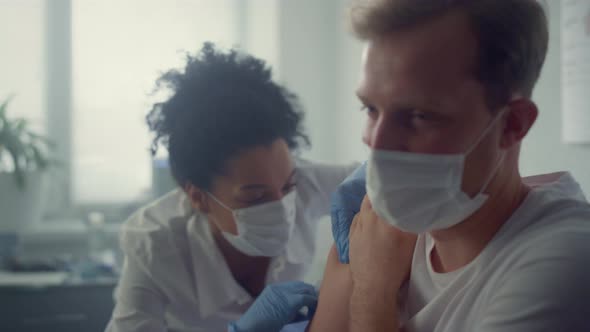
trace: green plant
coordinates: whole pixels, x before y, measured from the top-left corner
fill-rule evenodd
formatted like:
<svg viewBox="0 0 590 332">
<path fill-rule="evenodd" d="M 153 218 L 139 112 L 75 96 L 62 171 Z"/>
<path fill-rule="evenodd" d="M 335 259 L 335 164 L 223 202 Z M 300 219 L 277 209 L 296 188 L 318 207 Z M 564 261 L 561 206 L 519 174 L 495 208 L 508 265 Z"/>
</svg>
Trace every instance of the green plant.
<svg viewBox="0 0 590 332">
<path fill-rule="evenodd" d="M 7 108 L 12 98 L 8 96 L 0 106 L 0 171 L 4 170 L 13 173 L 18 186 L 23 189 L 26 183 L 26 172 L 37 170 L 45 170 L 52 162 L 48 156 L 50 151 L 54 146 L 52 142 L 45 137 L 36 133 L 29 128 L 28 120 L 21 118 L 10 119 L 7 114 Z"/>
</svg>

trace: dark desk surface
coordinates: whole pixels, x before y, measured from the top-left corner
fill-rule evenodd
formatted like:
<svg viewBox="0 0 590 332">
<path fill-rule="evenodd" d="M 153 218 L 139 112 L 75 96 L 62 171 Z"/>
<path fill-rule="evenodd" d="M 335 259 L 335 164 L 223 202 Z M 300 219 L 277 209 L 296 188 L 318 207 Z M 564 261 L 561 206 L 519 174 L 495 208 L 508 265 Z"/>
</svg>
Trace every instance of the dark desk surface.
<svg viewBox="0 0 590 332">
<path fill-rule="evenodd" d="M 83 332 L 103 332 L 108 322 L 114 306 L 113 293 L 117 280 L 112 280 L 89 281 L 60 284 L 51 283 L 45 284 L 39 283 L 11 285 L 0 285 L 0 331 L 5 332 Z"/>
</svg>

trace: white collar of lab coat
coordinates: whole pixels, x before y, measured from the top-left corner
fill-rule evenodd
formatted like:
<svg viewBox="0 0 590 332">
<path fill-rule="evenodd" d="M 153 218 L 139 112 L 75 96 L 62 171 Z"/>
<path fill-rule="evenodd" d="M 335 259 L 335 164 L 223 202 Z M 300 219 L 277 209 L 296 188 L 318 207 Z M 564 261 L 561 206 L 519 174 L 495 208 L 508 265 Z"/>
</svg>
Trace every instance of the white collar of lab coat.
<svg viewBox="0 0 590 332">
<path fill-rule="evenodd" d="M 197 300 L 201 317 L 205 318 L 219 311 L 224 307 L 233 303 L 244 305 L 253 301 L 251 295 L 235 281 L 225 261 L 212 236 L 209 223 L 206 216 L 196 212 L 187 227 L 189 245 L 192 257 L 193 271 L 197 293 Z M 277 270 L 284 268 L 286 262 L 294 264 L 298 264 L 311 260 L 313 256 L 312 250 L 294 250 L 301 241 L 290 241 L 284 255 L 274 258 L 271 262 L 266 282 L 277 282 Z"/>
</svg>

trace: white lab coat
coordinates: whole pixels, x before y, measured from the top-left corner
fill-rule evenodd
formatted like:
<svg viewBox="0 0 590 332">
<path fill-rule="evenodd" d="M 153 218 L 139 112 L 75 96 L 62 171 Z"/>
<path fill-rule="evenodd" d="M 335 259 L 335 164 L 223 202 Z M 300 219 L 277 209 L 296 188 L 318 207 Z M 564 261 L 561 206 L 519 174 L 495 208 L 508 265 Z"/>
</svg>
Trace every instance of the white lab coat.
<svg viewBox="0 0 590 332">
<path fill-rule="evenodd" d="M 213 239 L 205 216 L 193 210 L 187 197 L 181 190 L 175 190 L 137 212 L 124 224 L 121 236 L 121 246 L 126 257 L 120 281 L 115 294 L 116 306 L 106 332 L 215 331 L 225 331 L 228 322 L 238 319 L 254 300 L 233 278 L 228 266 Z M 297 184 L 296 219 L 293 234 L 282 255 L 272 259 L 266 280 L 267 284 L 292 280 L 301 280 L 309 267 L 315 251 L 317 220 L 329 213 L 330 193 L 359 165 L 337 166 L 320 165 L 309 162 L 297 160 Z"/>
</svg>

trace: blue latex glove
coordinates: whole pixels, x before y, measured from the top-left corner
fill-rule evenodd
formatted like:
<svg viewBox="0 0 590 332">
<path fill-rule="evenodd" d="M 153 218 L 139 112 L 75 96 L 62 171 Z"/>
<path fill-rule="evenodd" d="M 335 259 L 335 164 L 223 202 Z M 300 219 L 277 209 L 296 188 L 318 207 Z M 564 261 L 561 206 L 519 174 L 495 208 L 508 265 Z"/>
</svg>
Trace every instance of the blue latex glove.
<svg viewBox="0 0 590 332">
<path fill-rule="evenodd" d="M 331 202 L 332 232 L 336 246 L 340 262 L 344 264 L 349 264 L 349 231 L 354 217 L 360 210 L 363 199 L 366 194 L 366 161 L 340 184 L 332 195 Z"/>
<path fill-rule="evenodd" d="M 305 332 L 310 322 L 311 321 L 303 321 L 301 322 L 295 323 L 287 325 L 284 327 L 283 328 L 280 332 Z"/>
<path fill-rule="evenodd" d="M 317 304 L 318 293 L 314 286 L 301 282 L 286 282 L 267 286 L 245 314 L 237 321 L 229 324 L 228 328 L 230 332 L 279 332 L 286 325 L 296 321 L 309 319 L 314 315 Z M 307 315 L 300 314 L 300 310 L 305 307 L 309 308 Z"/>
</svg>

